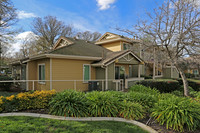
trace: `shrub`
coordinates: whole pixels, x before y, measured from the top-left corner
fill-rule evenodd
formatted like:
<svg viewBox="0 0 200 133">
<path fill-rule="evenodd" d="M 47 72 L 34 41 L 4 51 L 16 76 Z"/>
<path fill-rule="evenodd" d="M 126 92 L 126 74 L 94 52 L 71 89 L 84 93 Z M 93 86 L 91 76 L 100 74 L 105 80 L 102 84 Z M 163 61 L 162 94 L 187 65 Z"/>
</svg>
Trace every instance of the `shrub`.
<svg viewBox="0 0 200 133">
<path fill-rule="evenodd" d="M 106 94 L 111 95 L 116 99 L 119 101 L 124 101 L 125 98 L 126 100 L 127 95 L 126 97 L 126 93 L 118 91 L 108 91 L 104 93 L 108 93 Z"/>
<path fill-rule="evenodd" d="M 52 99 L 49 104 L 50 108 L 50 112 L 48 113 L 55 115 L 64 116 L 73 117 L 88 116 L 88 111 L 87 107 L 88 105 L 85 96 L 85 94 L 81 92 L 79 92 L 72 90 L 65 90 L 65 91 L 58 93 Z"/>
<path fill-rule="evenodd" d="M 140 104 L 146 108 L 147 109 L 152 108 L 154 105 L 156 101 L 157 103 L 157 97 L 153 95 L 146 94 L 138 92 L 129 92 L 128 94 L 127 92 L 127 96 L 126 100 L 131 102 L 135 102 Z"/>
<path fill-rule="evenodd" d="M 197 128 L 197 127 L 200 123 L 200 111 L 199 113 L 200 108 L 200 104 L 188 98 L 184 98 L 172 96 L 170 97 L 165 97 L 165 99 L 161 100 L 158 101 L 158 104 L 157 102 L 152 110 L 152 112 L 151 116 L 155 118 L 161 125 L 163 125 L 165 124 L 167 129 L 171 128 L 174 130 L 183 132 L 185 127 L 189 130 L 193 130 Z"/>
<path fill-rule="evenodd" d="M 12 84 L 12 82 L 4 82 L 6 83 L 2 82 L 0 84 L 0 90 L 5 91 L 9 91 Z M 12 78 L 7 76 L 2 76 L 1 74 L 0 79 L 0 81 L 4 81 L 13 80 Z"/>
<path fill-rule="evenodd" d="M 181 86 L 179 90 L 176 90 L 172 92 L 170 93 L 173 94 L 180 97 L 180 96 L 184 96 L 184 86 Z M 189 87 L 189 92 L 193 92 L 194 91 L 192 87 L 189 86 L 188 89 Z"/>
<path fill-rule="evenodd" d="M 186 80 L 188 81 L 188 85 L 194 89 L 192 90 L 199 91 L 200 91 L 200 82 L 198 82 L 191 80 Z M 182 79 L 177 79 L 177 80 L 181 86 L 182 85 L 183 85 Z"/>
<path fill-rule="evenodd" d="M 150 87 L 148 87 L 141 85 L 135 85 L 133 86 L 128 90 L 131 91 L 145 93 L 151 95 L 158 95 L 159 93 L 159 91 L 153 88 L 152 90 Z"/>
<path fill-rule="evenodd" d="M 18 110 L 36 109 L 43 109 L 48 108 L 49 105 L 48 104 L 52 97 L 56 92 L 54 90 L 52 91 L 35 91 L 32 93 L 30 92 L 20 93 L 16 95 L 16 99 L 18 100 Z"/>
<path fill-rule="evenodd" d="M 99 117 L 114 117 L 118 116 L 119 108 L 119 102 L 117 98 L 113 96 L 110 92 L 100 92 L 94 91 L 90 93 L 87 93 L 86 98 L 88 99 L 89 105 L 89 111 L 92 116 Z"/>
<path fill-rule="evenodd" d="M 136 83 L 139 84 L 143 85 L 147 87 L 149 87 L 153 89 L 154 88 L 158 90 L 162 93 L 167 93 L 171 92 L 175 90 L 178 90 L 180 87 L 179 82 L 175 80 L 169 80 L 165 79 L 164 81 L 164 79 L 162 80 L 160 79 L 152 80 L 148 79 L 150 80 L 143 80 Z"/>
<path fill-rule="evenodd" d="M 24 93 L 20 93 L 16 95 L 13 95 L 6 97 L 1 96 L 0 99 L 0 112 L 6 112 L 17 111 L 31 109 L 44 109 L 48 108 L 48 104 L 51 98 L 55 93 L 55 91 L 35 91 L 34 93 L 30 93 L 28 92 Z"/>
<path fill-rule="evenodd" d="M 136 120 L 141 119 L 145 117 L 145 110 L 142 105 L 139 105 L 141 104 L 130 102 L 125 100 L 121 103 L 120 116 L 120 117 L 124 117 L 123 118 Z"/>
</svg>

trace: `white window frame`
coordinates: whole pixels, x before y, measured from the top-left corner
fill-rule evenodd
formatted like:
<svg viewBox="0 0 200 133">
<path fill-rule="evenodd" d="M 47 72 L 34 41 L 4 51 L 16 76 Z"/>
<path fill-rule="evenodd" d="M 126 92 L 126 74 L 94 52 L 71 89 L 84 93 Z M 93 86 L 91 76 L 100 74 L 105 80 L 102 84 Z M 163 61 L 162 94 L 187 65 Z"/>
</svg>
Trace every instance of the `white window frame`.
<svg viewBox="0 0 200 133">
<path fill-rule="evenodd" d="M 46 72 L 45 63 L 42 63 L 42 64 L 38 64 L 38 80 L 41 80 L 39 78 L 40 75 L 39 75 L 39 66 L 44 66 Z M 38 81 L 38 83 L 40 83 L 40 84 L 45 84 L 45 81 Z M 45 75 L 45 79 L 46 79 L 46 75 Z M 45 73 L 46 74 L 46 73 Z"/>
<path fill-rule="evenodd" d="M 83 64 L 83 83 L 88 83 L 88 81 L 91 80 L 91 65 L 89 64 Z M 87 80 L 85 82 L 84 78 L 84 74 L 85 70 L 84 72 L 84 66 L 87 65 L 89 66 L 89 80 Z"/>
</svg>

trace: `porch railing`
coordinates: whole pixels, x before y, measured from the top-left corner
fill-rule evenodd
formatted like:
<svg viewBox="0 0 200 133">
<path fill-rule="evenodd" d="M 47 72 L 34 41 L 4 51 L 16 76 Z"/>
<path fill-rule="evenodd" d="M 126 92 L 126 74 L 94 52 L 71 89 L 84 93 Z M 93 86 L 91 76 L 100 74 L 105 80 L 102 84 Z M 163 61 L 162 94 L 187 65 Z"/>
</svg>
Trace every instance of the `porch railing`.
<svg viewBox="0 0 200 133">
<path fill-rule="evenodd" d="M 97 81 L 100 85 L 99 84 L 101 91 L 105 91 L 106 90 L 106 82 L 108 82 L 107 84 L 109 84 L 109 87 L 112 86 L 112 88 L 108 88 L 108 90 L 110 90 L 123 91 L 124 89 L 123 81 L 122 79 L 120 80 L 107 79 L 109 80 L 102 79 L 104 80 L 89 80 L 86 82 L 83 80 L 12 80 L 4 81 L 0 81 L 0 83 L 11 83 L 18 84 L 18 82 L 21 86 L 21 84 L 25 84 L 24 85 L 27 91 L 28 90 L 35 90 L 36 85 L 38 84 L 42 85 L 43 84 L 49 83 L 49 90 L 54 89 L 53 87 L 52 89 L 52 83 L 59 82 L 57 83 L 61 83 L 65 82 L 66 86 L 67 89 L 68 86 L 67 85 L 73 86 L 73 87 L 69 89 L 79 90 L 81 89 L 77 87 L 81 84 L 79 83 L 84 84 L 88 84 L 88 82 L 93 81 Z"/>
</svg>

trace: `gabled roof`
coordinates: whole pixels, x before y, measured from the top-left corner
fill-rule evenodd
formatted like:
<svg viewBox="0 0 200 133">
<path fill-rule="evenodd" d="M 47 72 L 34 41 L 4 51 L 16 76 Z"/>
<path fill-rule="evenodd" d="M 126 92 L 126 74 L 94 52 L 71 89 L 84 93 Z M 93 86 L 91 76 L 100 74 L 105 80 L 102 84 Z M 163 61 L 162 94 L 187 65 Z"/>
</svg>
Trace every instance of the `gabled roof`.
<svg viewBox="0 0 200 133">
<path fill-rule="evenodd" d="M 98 40 L 97 41 L 95 44 L 99 44 L 99 45 L 110 42 L 119 41 L 131 42 L 131 43 L 135 42 L 139 42 L 141 41 L 133 38 L 129 38 L 122 35 L 118 35 L 113 33 L 107 32 Z"/>
<path fill-rule="evenodd" d="M 68 41 L 73 42 L 72 44 L 61 47 L 53 50 L 48 53 L 51 54 L 56 54 L 67 55 L 84 56 L 96 57 L 100 57 L 105 56 L 101 54 L 106 54 L 107 52 L 111 52 L 111 51 L 105 48 L 83 40 L 72 38 L 66 37 L 64 38 L 68 40 Z"/>
<path fill-rule="evenodd" d="M 16 63 L 24 63 L 32 60 L 36 60 L 44 58 L 56 58 L 75 59 L 86 60 L 90 60 L 94 61 L 93 65 L 96 66 L 105 66 L 124 56 L 128 54 L 132 54 L 139 62 L 143 62 L 144 61 L 131 51 L 130 50 L 126 50 L 117 52 L 113 52 L 101 46 L 88 42 L 87 41 L 73 38 L 65 37 L 61 37 L 58 41 L 55 45 L 54 49 L 48 52 L 46 52 L 42 54 L 35 55 L 22 60 L 19 60 L 21 61 Z M 60 40 L 63 39 L 71 43 L 70 45 L 62 46 L 63 47 L 58 47 L 59 43 L 59 40 Z"/>
<path fill-rule="evenodd" d="M 134 58 L 135 56 L 136 61 L 137 59 L 139 63 L 140 61 L 143 65 L 144 61 L 130 50 L 125 50 L 123 51 L 115 52 L 107 53 L 106 57 L 102 60 L 100 62 L 94 63 L 93 62 L 93 66 L 106 66 L 110 64 L 116 60 L 121 58 L 126 55 L 129 54 L 133 55 Z"/>
</svg>

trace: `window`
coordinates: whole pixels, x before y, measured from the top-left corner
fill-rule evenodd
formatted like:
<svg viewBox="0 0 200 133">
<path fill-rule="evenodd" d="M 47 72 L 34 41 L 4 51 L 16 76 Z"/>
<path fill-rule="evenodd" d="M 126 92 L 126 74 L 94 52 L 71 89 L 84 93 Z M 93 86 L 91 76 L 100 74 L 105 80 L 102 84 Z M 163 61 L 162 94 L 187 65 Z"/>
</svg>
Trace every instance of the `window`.
<svg viewBox="0 0 200 133">
<path fill-rule="evenodd" d="M 129 65 L 129 77 L 133 77 L 133 69 L 132 65 Z"/>
<path fill-rule="evenodd" d="M 39 72 L 38 74 L 39 76 L 39 80 L 46 80 L 45 79 L 45 64 L 39 64 L 39 70 L 38 68 Z M 45 81 L 41 81 L 43 82 Z"/>
<path fill-rule="evenodd" d="M 90 80 L 90 65 L 83 65 L 83 74 L 84 82 L 88 82 L 86 81 Z"/>
<path fill-rule="evenodd" d="M 131 45 L 126 43 L 124 43 L 123 46 L 123 50 L 126 50 L 131 49 Z"/>
<path fill-rule="evenodd" d="M 198 70 L 196 68 L 194 71 L 193 69 L 193 74 L 198 75 Z"/>
</svg>

